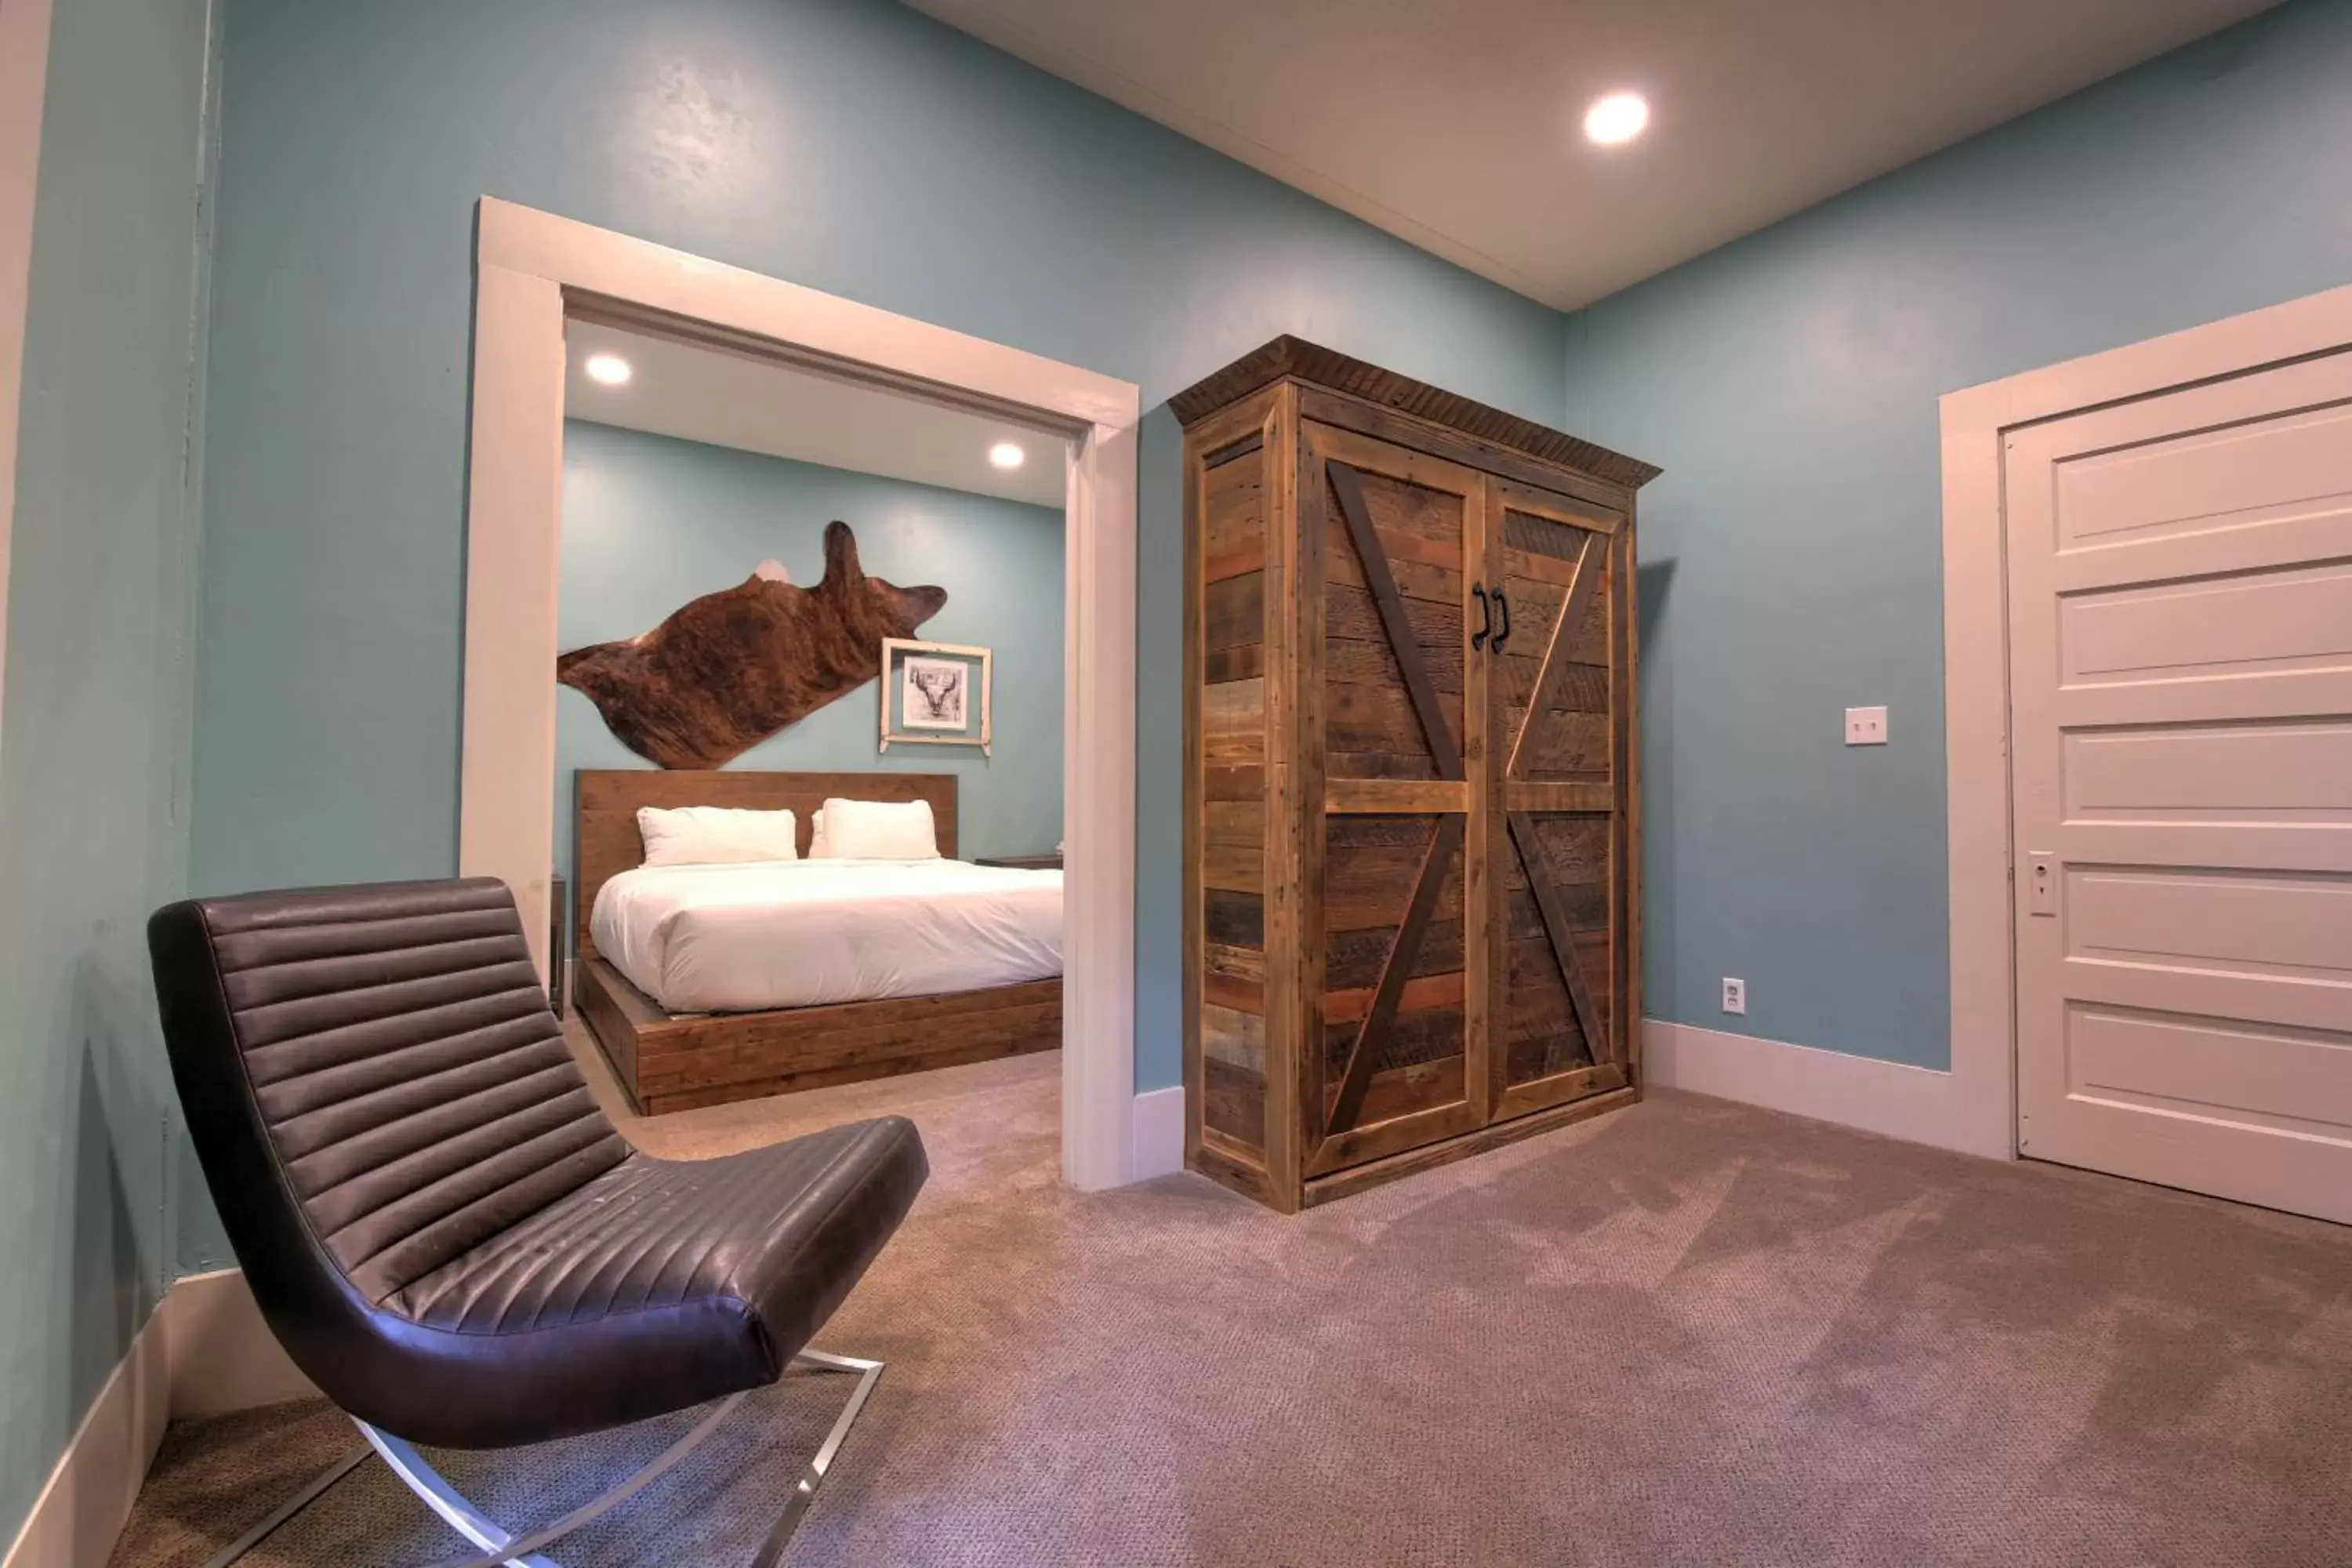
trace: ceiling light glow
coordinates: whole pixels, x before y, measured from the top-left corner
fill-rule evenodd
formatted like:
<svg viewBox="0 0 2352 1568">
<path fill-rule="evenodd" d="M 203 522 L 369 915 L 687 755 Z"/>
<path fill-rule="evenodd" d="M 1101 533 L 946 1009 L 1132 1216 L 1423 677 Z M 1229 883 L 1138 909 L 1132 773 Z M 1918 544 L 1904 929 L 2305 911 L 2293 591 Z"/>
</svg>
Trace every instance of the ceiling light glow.
<svg viewBox="0 0 2352 1568">
<path fill-rule="evenodd" d="M 989 460 L 993 467 L 1002 470 L 1013 470 L 1020 468 L 1025 460 L 1025 453 L 1021 447 L 1012 441 L 1002 441 L 992 446 L 988 454 Z"/>
<path fill-rule="evenodd" d="M 629 362 L 615 353 L 597 352 L 587 359 L 584 368 L 588 377 L 601 384 L 616 387 L 626 384 L 632 379 L 633 368 Z"/>
<path fill-rule="evenodd" d="M 1590 141 L 1601 145 L 1622 145 L 1638 137 L 1647 125 L 1650 109 L 1641 94 L 1624 91 L 1608 94 L 1595 100 L 1587 110 L 1583 122 L 1584 132 Z"/>
</svg>

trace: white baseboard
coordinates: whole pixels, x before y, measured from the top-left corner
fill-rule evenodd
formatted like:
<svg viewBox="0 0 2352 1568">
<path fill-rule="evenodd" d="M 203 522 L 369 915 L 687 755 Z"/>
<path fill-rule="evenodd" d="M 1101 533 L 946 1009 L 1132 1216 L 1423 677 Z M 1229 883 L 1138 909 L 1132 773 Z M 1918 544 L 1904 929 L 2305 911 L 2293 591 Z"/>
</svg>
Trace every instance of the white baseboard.
<svg viewBox="0 0 2352 1568">
<path fill-rule="evenodd" d="M 103 1568 L 126 1521 L 170 1419 L 211 1415 L 317 1394 L 316 1387 L 294 1367 L 268 1329 L 239 1270 L 226 1269 L 181 1279 L 172 1286 L 101 1389 L 58 1460 L 0 1568 Z"/>
<path fill-rule="evenodd" d="M 168 1338 L 160 1307 L 137 1334 L 125 1356 L 107 1379 L 58 1460 L 1 1564 L 7 1568 L 103 1568 L 127 1520 L 168 1421 L 170 1380 Z"/>
<path fill-rule="evenodd" d="M 1643 1073 L 1648 1083 L 1731 1100 L 1913 1142 L 1981 1153 L 1964 1135 L 1960 1094 L 1953 1074 L 1865 1057 L 1648 1018 L 1643 1021 Z"/>
<path fill-rule="evenodd" d="M 297 1399 L 320 1397 L 319 1390 L 292 1363 L 268 1327 L 240 1269 L 229 1268 L 181 1278 L 173 1284 L 158 1312 L 168 1330 L 171 1417 L 194 1418 Z"/>
<path fill-rule="evenodd" d="M 1181 1171 L 1184 1164 L 1184 1089 L 1179 1085 L 1135 1095 L 1132 1104 L 1132 1180 L 1141 1181 Z"/>
</svg>

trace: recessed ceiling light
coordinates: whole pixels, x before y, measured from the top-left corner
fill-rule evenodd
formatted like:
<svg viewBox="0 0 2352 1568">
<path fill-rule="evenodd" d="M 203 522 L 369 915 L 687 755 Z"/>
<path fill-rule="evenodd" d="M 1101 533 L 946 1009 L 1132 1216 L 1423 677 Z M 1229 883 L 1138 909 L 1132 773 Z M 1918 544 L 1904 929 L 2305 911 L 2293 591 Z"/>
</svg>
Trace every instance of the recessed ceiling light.
<svg viewBox="0 0 2352 1568">
<path fill-rule="evenodd" d="M 998 469 L 1012 470 L 1021 468 L 1025 460 L 1025 453 L 1020 446 L 1010 441 L 1003 441 L 992 446 L 988 455 L 990 463 Z"/>
<path fill-rule="evenodd" d="M 598 353 L 591 355 L 585 363 L 584 370 L 592 380 L 607 386 L 619 386 L 626 384 L 632 379 L 633 368 L 629 362 L 616 354 L 609 353 Z"/>
<path fill-rule="evenodd" d="M 1601 145 L 1620 145 L 1633 141 L 1645 129 L 1649 114 L 1647 101 L 1638 93 L 1627 91 L 1608 94 L 1593 101 L 1585 114 L 1583 127 L 1588 139 Z"/>
</svg>

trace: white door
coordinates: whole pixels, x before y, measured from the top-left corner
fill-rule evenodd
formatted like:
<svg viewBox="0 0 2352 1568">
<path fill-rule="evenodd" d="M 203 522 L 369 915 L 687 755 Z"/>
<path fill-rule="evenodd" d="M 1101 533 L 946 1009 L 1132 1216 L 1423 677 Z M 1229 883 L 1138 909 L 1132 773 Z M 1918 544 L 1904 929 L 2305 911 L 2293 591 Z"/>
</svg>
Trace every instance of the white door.
<svg viewBox="0 0 2352 1568">
<path fill-rule="evenodd" d="M 2339 353 L 2156 395 L 2015 431 L 2005 438 L 2016 885 L 2019 1146 L 2023 1154 L 2333 1219 L 2352 1222 L 2352 353 Z"/>
</svg>

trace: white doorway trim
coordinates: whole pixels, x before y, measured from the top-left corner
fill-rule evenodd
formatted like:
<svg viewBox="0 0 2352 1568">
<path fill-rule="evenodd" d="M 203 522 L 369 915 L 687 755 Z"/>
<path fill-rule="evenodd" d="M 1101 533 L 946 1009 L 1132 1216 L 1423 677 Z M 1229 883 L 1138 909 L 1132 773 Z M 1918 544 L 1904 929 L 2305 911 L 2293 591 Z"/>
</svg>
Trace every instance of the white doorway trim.
<svg viewBox="0 0 2352 1568">
<path fill-rule="evenodd" d="M 2016 1019 L 2012 916 L 2008 644 L 2002 456 L 2009 433 L 2026 426 L 2352 346 L 2352 286 L 1946 395 L 1941 400 L 1953 1114 L 1954 1146 L 2009 1158 L 2016 1153 Z"/>
<path fill-rule="evenodd" d="M 1082 1190 L 1110 1187 L 1176 1168 L 1163 1149 L 1137 1149 L 1133 1055 L 1136 459 L 1139 392 L 1132 384 L 568 219 L 486 196 L 479 204 L 469 475 L 460 873 L 500 876 L 514 890 L 543 972 L 554 821 L 557 618 L 567 300 L 671 318 L 759 342 L 786 360 L 1016 415 L 1069 437 L 1064 722 L 1066 826 L 1063 1174 Z"/>
<path fill-rule="evenodd" d="M 0 685 L 4 685 L 10 553 L 15 506 L 24 353 L 27 325 L 29 278 L 51 19 L 50 0 L 0 0 Z"/>
</svg>

